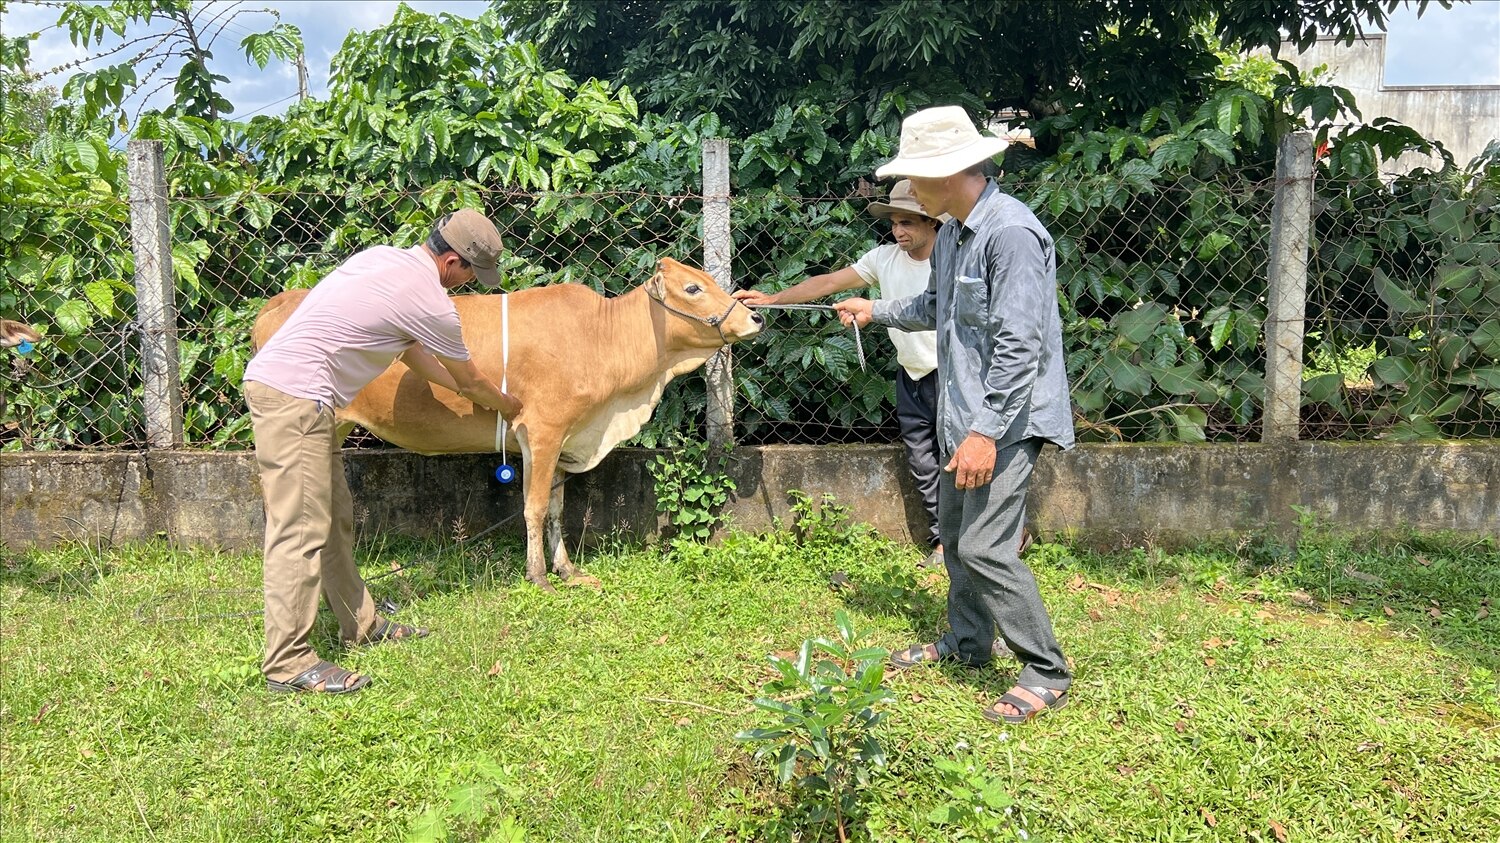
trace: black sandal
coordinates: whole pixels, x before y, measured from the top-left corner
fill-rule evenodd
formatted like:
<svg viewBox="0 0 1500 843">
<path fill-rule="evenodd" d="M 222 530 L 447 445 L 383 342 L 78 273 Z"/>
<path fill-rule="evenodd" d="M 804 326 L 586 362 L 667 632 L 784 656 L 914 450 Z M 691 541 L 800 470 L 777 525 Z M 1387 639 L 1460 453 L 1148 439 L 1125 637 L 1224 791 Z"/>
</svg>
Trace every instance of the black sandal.
<svg viewBox="0 0 1500 843">
<path fill-rule="evenodd" d="M 1023 724 L 1050 711 L 1060 710 L 1068 704 L 1069 698 L 1066 691 L 1039 687 L 1017 685 L 1004 695 L 995 703 L 983 710 L 983 715 L 992 721 L 1018 725 Z M 997 711 L 997 705 L 1008 704 L 1021 713 L 1008 714 Z M 1017 694 L 1018 690 L 1028 693 L 1042 704 L 1039 705 Z"/>
<path fill-rule="evenodd" d="M 426 637 L 431 633 L 428 629 L 406 625 L 386 619 L 381 619 L 374 631 L 363 641 L 359 642 L 359 646 L 369 646 L 389 641 L 398 642 Z"/>
<path fill-rule="evenodd" d="M 370 677 L 346 670 L 326 661 L 320 662 L 297 676 L 287 681 L 267 680 L 268 690 L 273 693 L 290 693 L 295 692 L 336 694 L 353 693 L 359 691 L 369 683 Z"/>
</svg>

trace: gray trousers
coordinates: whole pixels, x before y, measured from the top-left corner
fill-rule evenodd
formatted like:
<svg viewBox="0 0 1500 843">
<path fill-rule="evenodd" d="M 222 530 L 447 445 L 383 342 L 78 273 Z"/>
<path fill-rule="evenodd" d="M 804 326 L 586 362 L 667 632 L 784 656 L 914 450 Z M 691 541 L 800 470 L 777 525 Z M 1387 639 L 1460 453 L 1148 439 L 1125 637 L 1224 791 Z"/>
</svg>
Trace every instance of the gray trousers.
<svg viewBox="0 0 1500 843">
<path fill-rule="evenodd" d="M 998 449 L 992 482 L 977 489 L 957 490 L 952 473 L 941 473 L 939 500 L 939 523 L 949 581 L 948 609 L 951 631 L 938 643 L 939 649 L 975 666 L 989 662 L 996 629 L 1023 665 L 1017 684 L 1060 690 L 1068 689 L 1072 678 L 1032 573 L 1017 553 L 1026 510 L 1026 499 L 1033 468 L 1044 440 L 1032 438 Z"/>
<path fill-rule="evenodd" d="M 930 529 L 927 538 L 929 545 L 934 547 L 940 542 L 938 523 L 938 494 L 940 469 L 936 415 L 936 371 L 931 372 L 919 380 L 912 379 L 903 368 L 898 367 L 896 387 L 896 411 L 901 437 L 906 451 L 909 468 L 929 517 Z"/>
</svg>

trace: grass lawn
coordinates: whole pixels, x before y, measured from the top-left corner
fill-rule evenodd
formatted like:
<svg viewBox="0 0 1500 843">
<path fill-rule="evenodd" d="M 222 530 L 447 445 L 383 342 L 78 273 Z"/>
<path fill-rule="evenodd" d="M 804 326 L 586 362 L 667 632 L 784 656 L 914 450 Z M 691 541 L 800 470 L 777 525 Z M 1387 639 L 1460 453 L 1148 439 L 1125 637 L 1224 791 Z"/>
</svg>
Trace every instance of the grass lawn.
<svg viewBox="0 0 1500 843">
<path fill-rule="evenodd" d="M 733 735 L 775 719 L 749 704 L 770 676 L 767 655 L 834 632 L 834 612 L 845 608 L 871 644 L 896 649 L 940 630 L 945 582 L 916 572 L 917 550 L 864 535 L 830 516 L 807 537 L 733 535 L 717 548 L 663 551 L 620 544 L 582 558 L 605 588 L 544 594 L 520 580 L 520 546 L 377 542 L 362 554 L 372 575 L 408 559 L 413 567 L 373 588 L 405 605 L 397 618 L 435 629 L 427 640 L 339 654 L 331 618 L 318 626 L 319 650 L 375 678 L 369 689 L 347 698 L 269 696 L 258 673 L 259 618 L 227 615 L 259 609 L 259 557 L 167 548 L 163 545 L 0 554 L 0 839 L 119 841 L 403 840 L 433 816 L 446 820 L 451 840 L 837 840 L 834 829 L 801 821 L 796 797 Z M 1056 544 L 1039 545 L 1029 557 L 1077 675 L 1071 708 L 1024 727 L 1002 730 L 979 714 L 1015 677 L 1011 663 L 975 670 L 940 667 L 885 678 L 895 697 L 877 731 L 890 763 L 865 789 L 850 839 L 1233 840 L 1500 840 L 1500 548 L 1491 540 L 1410 536 L 1362 543 L 1308 534 L 1295 550 L 1264 540 L 1174 554 L 1139 548 L 1103 555 Z M 933 814 L 988 782 L 1015 799 L 1010 814 L 994 823 L 938 824 Z M 940 758 L 972 767 L 968 780 L 937 769 Z M 848 572 L 850 588 L 828 587 L 834 570 Z"/>
</svg>

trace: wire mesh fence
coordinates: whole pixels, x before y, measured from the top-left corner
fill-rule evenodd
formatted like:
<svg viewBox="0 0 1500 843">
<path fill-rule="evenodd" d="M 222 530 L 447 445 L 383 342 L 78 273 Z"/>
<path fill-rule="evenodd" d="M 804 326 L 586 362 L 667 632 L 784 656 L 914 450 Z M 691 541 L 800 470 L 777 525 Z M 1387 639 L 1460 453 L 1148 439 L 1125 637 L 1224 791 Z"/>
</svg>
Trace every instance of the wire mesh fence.
<svg viewBox="0 0 1500 843">
<path fill-rule="evenodd" d="M 1085 441 L 1241 441 L 1259 439 L 1265 397 L 1267 296 L 1275 182 L 1220 170 L 1163 184 L 1003 180 L 1003 188 L 1035 208 L 1055 239 L 1065 350 L 1079 437 Z M 705 197 L 624 191 L 580 194 L 516 192 L 448 182 L 420 191 L 396 192 L 371 186 L 319 192 L 266 189 L 223 196 L 168 195 L 184 443 L 187 447 L 245 448 L 250 434 L 240 389 L 254 316 L 265 300 L 283 289 L 311 286 L 353 252 L 375 244 L 406 246 L 422 242 L 435 218 L 456 207 L 481 208 L 497 222 L 507 248 L 501 268 L 505 289 L 578 282 L 613 296 L 646 281 L 660 256 L 704 264 Z M 1307 438 L 1495 437 L 1500 429 L 1500 239 L 1495 204 L 1458 186 L 1350 180 L 1318 182 L 1311 221 L 1302 435 Z M 0 445 L 9 450 L 142 448 L 142 374 L 128 202 L 57 207 L 14 204 L 4 211 L 2 315 L 42 329 L 46 340 L 25 357 L 8 352 L 0 364 L 7 404 Z M 893 412 L 896 357 L 884 329 L 867 329 L 857 337 L 825 311 L 772 311 L 761 338 L 735 348 L 733 438 L 745 444 L 899 441 Z M 843 196 L 797 197 L 766 190 L 728 201 L 735 286 L 775 290 L 845 267 L 890 238 L 887 224 L 867 214 L 869 191 Z M 638 442 L 653 446 L 669 431 L 700 431 L 711 403 L 700 376 L 675 380 Z"/>
<path fill-rule="evenodd" d="M 1389 183 L 1353 177 L 1322 182 L 1312 213 L 1315 236 L 1309 267 L 1307 329 L 1310 371 L 1306 384 L 1304 435 L 1316 438 L 1491 438 L 1500 436 L 1500 206 L 1483 189 L 1463 196 L 1463 184 L 1399 178 Z"/>
<path fill-rule="evenodd" d="M 142 411 L 138 347 L 128 202 L 94 201 L 64 205 L 36 204 L 19 199 L 10 201 L 0 214 L 4 283 L 0 285 L 0 317 L 33 325 L 45 338 L 23 354 L 14 348 L 0 357 L 0 391 L 5 409 L 0 415 L 0 446 L 10 450 L 133 448 L 141 447 Z"/>
</svg>

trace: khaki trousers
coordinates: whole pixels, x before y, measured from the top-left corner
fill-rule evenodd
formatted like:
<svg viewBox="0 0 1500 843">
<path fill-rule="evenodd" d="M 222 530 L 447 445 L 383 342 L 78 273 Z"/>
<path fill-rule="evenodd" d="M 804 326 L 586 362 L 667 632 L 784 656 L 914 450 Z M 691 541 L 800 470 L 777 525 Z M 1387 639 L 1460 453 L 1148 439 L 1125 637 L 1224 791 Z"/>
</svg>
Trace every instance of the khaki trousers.
<svg viewBox="0 0 1500 843">
<path fill-rule="evenodd" d="M 352 501 L 345 476 L 332 408 L 317 401 L 290 396 L 258 382 L 246 381 L 243 388 L 250 410 L 265 507 L 266 524 L 263 559 L 265 652 L 262 671 L 269 680 L 287 681 L 321 661 L 309 642 L 321 592 L 337 618 L 343 641 L 361 641 L 374 631 L 377 619 L 374 604 L 354 562 Z"/>
</svg>

